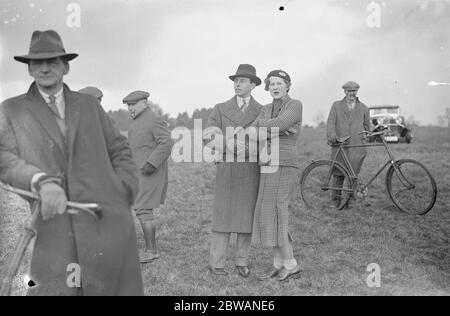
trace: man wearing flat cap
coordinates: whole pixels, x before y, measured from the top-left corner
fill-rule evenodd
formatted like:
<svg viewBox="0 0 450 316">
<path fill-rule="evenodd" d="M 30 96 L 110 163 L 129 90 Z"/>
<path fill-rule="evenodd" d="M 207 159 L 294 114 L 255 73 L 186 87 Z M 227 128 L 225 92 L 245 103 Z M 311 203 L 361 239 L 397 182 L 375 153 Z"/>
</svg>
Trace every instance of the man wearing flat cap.
<svg viewBox="0 0 450 316">
<path fill-rule="evenodd" d="M 214 210 L 212 223 L 209 268 L 214 275 L 227 275 L 225 268 L 226 254 L 231 233 L 237 233 L 235 256 L 235 265 L 240 276 L 247 278 L 250 272 L 248 266 L 248 257 L 251 241 L 251 236 L 253 224 L 253 218 L 258 192 L 260 169 L 257 162 L 250 162 L 248 155 L 243 162 L 238 162 L 237 155 L 237 149 L 232 146 L 224 146 L 223 158 L 217 164 Z M 256 75 L 256 70 L 251 64 L 241 64 L 234 75 L 228 76 L 234 83 L 234 90 L 235 94 L 230 100 L 216 105 L 208 120 L 208 126 L 218 128 L 222 132 L 213 137 L 224 137 L 227 127 L 238 128 L 246 128 L 250 126 L 260 113 L 262 106 L 251 95 L 252 90 L 261 84 L 261 80 Z M 226 154 L 226 150 L 233 151 L 230 156 Z M 233 157 L 232 161 L 227 161 L 228 156 Z"/>
<path fill-rule="evenodd" d="M 150 109 L 148 101 L 149 93 L 144 91 L 133 91 L 123 99 L 123 103 L 128 105 L 129 111 L 133 120 L 128 133 L 128 137 L 135 162 L 139 170 L 138 176 L 139 180 L 139 191 L 133 206 L 142 228 L 145 241 L 145 250 L 141 255 L 141 263 L 148 263 L 160 257 L 157 247 L 156 240 L 156 223 L 154 214 L 154 210 L 160 207 L 165 201 L 168 184 L 168 159 L 170 155 L 173 144 L 168 126 L 162 117 L 155 113 Z"/>
<path fill-rule="evenodd" d="M 79 55 L 65 52 L 61 38 L 54 30 L 44 31 L 35 31 L 32 35 L 29 55 L 13 57 L 18 61 L 27 64 L 29 73 L 34 79 L 27 93 L 4 101 L 0 107 L 0 181 L 24 190 L 34 191 L 41 198 L 41 208 L 37 223 L 37 233 L 30 266 L 30 277 L 36 285 L 28 291 L 29 295 L 143 295 L 143 287 L 137 249 L 135 228 L 130 208 L 138 189 L 137 171 L 127 141 L 112 124 L 95 97 L 71 91 L 62 78 L 69 73 L 69 62 Z M 69 214 L 66 209 L 67 200 L 82 203 L 97 203 L 102 209 L 103 218 L 97 220 L 90 215 L 82 213 L 75 215 Z M 74 263 L 78 265 L 82 282 L 72 286 L 68 279 Z"/>
<path fill-rule="evenodd" d="M 102 104 L 101 103 L 103 96 L 103 92 L 99 89 L 95 87 L 89 86 L 84 88 L 82 88 L 77 92 L 89 95 L 90 95 L 96 98 L 100 104 Z"/>
<path fill-rule="evenodd" d="M 361 145 L 364 141 L 364 136 L 359 134 L 362 130 L 370 131 L 370 119 L 368 107 L 357 98 L 357 93 L 360 86 L 355 82 L 351 81 L 344 84 L 342 87 L 346 96 L 342 100 L 334 102 L 330 111 L 327 122 L 327 138 L 329 144 L 335 144 L 339 138 L 350 136 L 349 145 Z M 360 147 L 358 148 L 346 148 L 345 150 L 354 171 L 358 175 L 366 155 L 366 148 Z M 342 205 L 341 200 L 341 191 L 335 190 L 332 194 L 332 203 L 339 209 L 344 207 L 348 207 L 348 199 L 346 205 Z M 337 172 L 333 175 L 334 181 L 334 186 L 342 188 L 345 177 Z M 333 159 L 338 149 L 335 145 L 332 149 L 332 157 Z M 344 165 L 343 157 L 339 156 L 338 161 Z"/>
</svg>

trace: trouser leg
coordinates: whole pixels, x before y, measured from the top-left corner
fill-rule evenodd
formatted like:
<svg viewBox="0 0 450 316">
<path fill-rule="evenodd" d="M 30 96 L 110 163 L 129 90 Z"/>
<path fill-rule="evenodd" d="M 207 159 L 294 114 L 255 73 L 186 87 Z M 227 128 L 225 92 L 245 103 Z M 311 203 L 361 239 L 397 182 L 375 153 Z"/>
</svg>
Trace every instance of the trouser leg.
<svg viewBox="0 0 450 316">
<path fill-rule="evenodd" d="M 226 254 L 229 242 L 230 237 L 230 233 L 216 232 L 211 232 L 210 256 L 210 266 L 214 268 L 224 268 L 226 260 Z"/>
<path fill-rule="evenodd" d="M 251 234 L 245 233 L 237 233 L 236 246 L 235 262 L 236 266 L 247 266 L 248 264 L 248 260 L 251 243 L 251 238 L 252 238 Z"/>
<path fill-rule="evenodd" d="M 343 175 L 334 175 L 333 178 L 333 187 L 342 188 L 345 178 Z M 333 201 L 337 201 L 341 200 L 341 196 L 342 190 L 332 190 L 332 199 Z"/>
</svg>

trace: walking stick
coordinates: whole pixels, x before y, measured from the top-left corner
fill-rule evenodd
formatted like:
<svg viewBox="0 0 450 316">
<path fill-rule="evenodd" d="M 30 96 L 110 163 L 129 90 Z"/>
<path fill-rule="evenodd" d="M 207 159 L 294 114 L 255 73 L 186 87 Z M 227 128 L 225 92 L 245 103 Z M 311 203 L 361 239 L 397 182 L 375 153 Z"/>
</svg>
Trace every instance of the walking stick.
<svg viewBox="0 0 450 316">
<path fill-rule="evenodd" d="M 36 224 L 40 211 L 40 197 L 30 192 L 14 188 L 8 185 L 5 185 L 0 182 L 0 188 L 17 194 L 21 196 L 30 198 L 34 200 L 31 207 L 32 213 L 31 219 L 28 225 L 24 227 L 15 250 L 14 254 L 9 262 L 6 274 L 3 278 L 0 291 L 0 296 L 9 296 L 11 292 L 12 282 L 17 273 L 26 250 L 31 241 L 36 235 Z M 93 216 L 97 219 L 101 219 L 102 216 L 101 209 L 98 205 L 93 203 L 89 204 L 84 204 L 72 202 L 67 202 L 67 212 L 70 214 L 78 214 L 81 210 Z"/>
</svg>

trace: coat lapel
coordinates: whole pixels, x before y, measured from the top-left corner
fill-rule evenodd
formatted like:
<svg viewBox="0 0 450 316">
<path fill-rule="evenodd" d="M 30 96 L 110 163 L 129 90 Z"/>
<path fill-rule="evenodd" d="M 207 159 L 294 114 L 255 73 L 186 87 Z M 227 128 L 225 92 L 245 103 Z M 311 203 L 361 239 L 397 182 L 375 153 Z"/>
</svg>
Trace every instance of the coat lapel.
<svg viewBox="0 0 450 316">
<path fill-rule="evenodd" d="M 351 114 L 349 109 L 345 100 L 345 97 L 342 101 L 341 99 L 340 105 L 341 103 L 341 110 L 344 114 L 348 121 L 349 119 L 350 121 Z M 356 108 L 356 105 L 355 106 Z"/>
<path fill-rule="evenodd" d="M 267 119 L 271 119 L 272 111 L 273 107 L 273 103 L 271 103 L 263 107 L 262 112 L 262 118 Z"/>
<path fill-rule="evenodd" d="M 250 100 L 248 108 L 242 120 L 241 125 L 245 128 L 253 122 L 259 114 L 261 110 L 261 106 L 255 101 L 253 97 L 251 97 Z"/>
<path fill-rule="evenodd" d="M 242 112 L 239 108 L 237 102 L 237 98 L 235 95 L 233 98 L 226 102 L 226 104 L 223 110 L 223 115 L 225 116 L 236 124 L 241 125 L 243 118 L 244 114 Z"/>
<path fill-rule="evenodd" d="M 40 124 L 42 128 L 53 140 L 57 144 L 64 156 L 65 156 L 65 146 L 63 138 L 55 119 L 53 114 L 41 95 L 38 90 L 35 83 L 33 83 L 30 88 L 27 94 L 27 98 L 32 102 L 28 104 L 28 109 L 34 116 Z"/>
<path fill-rule="evenodd" d="M 77 130 L 80 117 L 80 106 L 78 97 L 65 85 L 64 87 L 65 105 L 65 119 L 67 127 L 67 135 L 66 135 L 68 151 L 69 154 L 73 152 L 73 146 Z"/>
</svg>

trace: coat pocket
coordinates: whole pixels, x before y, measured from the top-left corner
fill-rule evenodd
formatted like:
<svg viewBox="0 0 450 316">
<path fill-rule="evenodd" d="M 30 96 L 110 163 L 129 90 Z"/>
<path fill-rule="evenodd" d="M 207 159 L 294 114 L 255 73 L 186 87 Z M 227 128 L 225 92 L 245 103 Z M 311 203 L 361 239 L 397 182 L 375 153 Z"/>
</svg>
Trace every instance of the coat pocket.
<svg viewBox="0 0 450 316">
<path fill-rule="evenodd" d="M 133 202 L 132 200 L 131 202 L 130 191 L 125 183 L 121 178 L 115 171 L 113 174 L 113 180 L 114 184 L 118 191 L 125 200 L 130 204 L 134 203 Z"/>
</svg>

